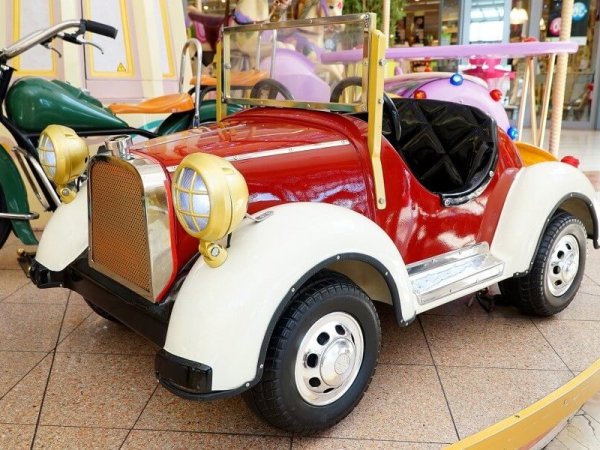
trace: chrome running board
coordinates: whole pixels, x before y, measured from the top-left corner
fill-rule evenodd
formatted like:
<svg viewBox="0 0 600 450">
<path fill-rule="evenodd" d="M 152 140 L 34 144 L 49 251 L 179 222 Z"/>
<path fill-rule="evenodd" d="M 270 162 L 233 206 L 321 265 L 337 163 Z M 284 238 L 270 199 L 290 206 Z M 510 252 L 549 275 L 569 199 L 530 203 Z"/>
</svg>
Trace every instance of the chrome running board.
<svg viewBox="0 0 600 450">
<path fill-rule="evenodd" d="M 488 243 L 483 243 L 458 250 L 436 257 L 410 264 L 407 268 L 413 291 L 417 298 L 419 304 L 423 305 L 478 285 L 485 281 L 501 276 L 504 269 L 504 262 L 490 254 Z"/>
</svg>

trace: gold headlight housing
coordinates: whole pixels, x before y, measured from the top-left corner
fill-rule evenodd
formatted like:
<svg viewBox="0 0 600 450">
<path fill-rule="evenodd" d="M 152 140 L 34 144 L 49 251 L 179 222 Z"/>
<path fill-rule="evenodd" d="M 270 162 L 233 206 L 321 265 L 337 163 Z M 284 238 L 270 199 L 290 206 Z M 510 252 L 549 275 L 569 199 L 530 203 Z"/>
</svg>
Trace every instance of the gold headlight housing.
<svg viewBox="0 0 600 450">
<path fill-rule="evenodd" d="M 67 202 L 73 199 L 75 194 L 67 185 L 78 177 L 84 172 L 89 156 L 89 151 L 86 142 L 75 133 L 75 131 L 67 127 L 59 125 L 50 125 L 41 133 L 38 148 L 38 153 L 41 165 L 45 173 L 50 180 L 54 182 L 63 201 Z"/>
<path fill-rule="evenodd" d="M 223 238 L 233 231 L 241 222 L 246 214 L 249 195 L 247 185 L 243 177 L 231 163 L 222 158 L 209 154 L 198 153 L 186 156 L 178 167 L 173 177 L 172 187 L 173 202 L 178 220 L 187 233 L 201 240 L 199 249 L 205 260 L 211 267 L 216 267 L 222 264 L 227 256 L 226 249 L 214 242 Z"/>
</svg>

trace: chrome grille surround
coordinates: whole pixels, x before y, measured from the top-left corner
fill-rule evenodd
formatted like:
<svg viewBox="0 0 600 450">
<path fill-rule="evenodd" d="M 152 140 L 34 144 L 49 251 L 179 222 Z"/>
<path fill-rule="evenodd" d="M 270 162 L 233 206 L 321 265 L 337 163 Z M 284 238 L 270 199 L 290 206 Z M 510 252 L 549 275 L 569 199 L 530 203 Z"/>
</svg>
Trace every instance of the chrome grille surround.
<svg viewBox="0 0 600 450">
<path fill-rule="evenodd" d="M 161 166 L 153 161 L 137 156 L 133 159 L 126 161 L 107 155 L 97 155 L 90 162 L 88 188 L 89 240 L 90 246 L 88 255 L 90 267 L 111 278 L 152 302 L 158 302 L 160 293 L 167 287 L 173 273 L 174 265 L 171 247 L 171 228 L 166 186 L 167 178 Z"/>
</svg>

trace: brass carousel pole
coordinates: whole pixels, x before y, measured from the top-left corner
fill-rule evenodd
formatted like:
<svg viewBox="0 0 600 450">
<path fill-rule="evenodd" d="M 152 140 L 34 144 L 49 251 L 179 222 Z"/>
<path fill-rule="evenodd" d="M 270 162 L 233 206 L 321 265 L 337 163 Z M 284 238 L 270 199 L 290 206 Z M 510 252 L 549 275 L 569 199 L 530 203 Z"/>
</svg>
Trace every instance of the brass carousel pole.
<svg viewBox="0 0 600 450">
<path fill-rule="evenodd" d="M 390 35 L 390 11 L 391 9 L 390 0 L 383 0 L 382 23 L 382 31 L 385 36 L 386 47 L 390 46 L 389 45 Z"/>
<path fill-rule="evenodd" d="M 569 54 L 563 53 L 558 55 L 557 59 L 556 68 L 552 99 L 552 104 L 551 123 L 549 139 L 549 150 L 551 154 L 558 157 L 563 113 L 563 109 L 565 94 L 565 88 L 567 76 Z M 560 41 L 567 41 L 571 36 L 571 29 L 574 0 L 563 0 L 562 4 L 560 38 L 559 36 Z"/>
</svg>

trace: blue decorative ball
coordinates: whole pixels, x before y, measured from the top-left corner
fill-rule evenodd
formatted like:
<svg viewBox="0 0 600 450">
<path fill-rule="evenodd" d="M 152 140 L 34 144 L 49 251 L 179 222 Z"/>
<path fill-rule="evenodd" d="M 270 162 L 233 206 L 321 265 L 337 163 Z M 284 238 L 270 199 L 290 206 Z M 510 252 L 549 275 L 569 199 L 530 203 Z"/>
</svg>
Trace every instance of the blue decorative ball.
<svg viewBox="0 0 600 450">
<path fill-rule="evenodd" d="M 519 137 L 519 133 L 516 127 L 509 127 L 507 131 L 507 135 L 514 141 L 515 140 Z"/>
<path fill-rule="evenodd" d="M 454 73 L 450 78 L 450 83 L 455 86 L 459 86 L 463 84 L 464 79 L 462 75 L 458 73 Z"/>
</svg>

